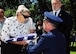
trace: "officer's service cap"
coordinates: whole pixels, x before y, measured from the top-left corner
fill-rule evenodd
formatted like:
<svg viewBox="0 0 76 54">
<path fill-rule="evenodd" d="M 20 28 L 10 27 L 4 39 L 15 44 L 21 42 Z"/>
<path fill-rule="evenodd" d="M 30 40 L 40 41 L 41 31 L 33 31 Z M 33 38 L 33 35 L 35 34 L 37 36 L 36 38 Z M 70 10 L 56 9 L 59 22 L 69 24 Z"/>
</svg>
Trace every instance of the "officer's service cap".
<svg viewBox="0 0 76 54">
<path fill-rule="evenodd" d="M 50 12 L 46 12 L 48 11 L 44 12 L 44 17 L 45 15 L 44 19 L 46 19 L 46 18 L 50 20 L 51 23 L 51 21 L 58 22 L 63 22 L 63 20 L 61 18 L 57 17 Z"/>
</svg>

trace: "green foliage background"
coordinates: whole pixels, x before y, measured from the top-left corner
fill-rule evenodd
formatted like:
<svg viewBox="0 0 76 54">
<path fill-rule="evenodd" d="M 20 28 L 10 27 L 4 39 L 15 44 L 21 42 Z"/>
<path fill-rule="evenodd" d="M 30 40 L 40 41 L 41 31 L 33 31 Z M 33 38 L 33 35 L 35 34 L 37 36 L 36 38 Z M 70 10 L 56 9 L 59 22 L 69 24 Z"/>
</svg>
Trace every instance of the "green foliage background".
<svg viewBox="0 0 76 54">
<path fill-rule="evenodd" d="M 27 1 L 24 5 L 28 8 L 29 8 L 29 9 L 31 12 L 31 17 L 36 21 L 38 19 L 44 18 L 42 17 L 43 15 L 43 11 L 47 10 L 50 11 L 51 9 L 51 2 L 50 1 L 52 0 L 38 0 L 38 3 L 36 4 L 29 3 L 31 2 L 28 0 Z M 7 17 L 11 16 L 15 16 L 16 15 L 16 11 L 19 4 L 18 0 L 0 0 L 0 6 L 4 7 L 5 11 L 5 16 Z M 65 6 L 65 10 L 67 10 L 73 17 L 74 24 L 73 27 L 73 32 L 75 30 L 76 32 L 76 0 L 62 0 L 62 2 Z M 40 9 L 41 11 L 37 11 Z M 42 6 L 41 7 L 41 5 L 42 5 Z M 43 10 L 41 10 L 41 9 L 42 9 Z"/>
</svg>

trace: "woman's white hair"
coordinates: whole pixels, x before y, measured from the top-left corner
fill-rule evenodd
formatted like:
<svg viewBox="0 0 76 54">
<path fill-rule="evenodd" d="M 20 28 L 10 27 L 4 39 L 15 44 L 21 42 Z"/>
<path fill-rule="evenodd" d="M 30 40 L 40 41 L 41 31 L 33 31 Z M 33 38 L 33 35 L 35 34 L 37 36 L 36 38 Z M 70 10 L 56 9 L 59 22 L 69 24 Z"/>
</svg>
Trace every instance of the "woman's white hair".
<svg viewBox="0 0 76 54">
<path fill-rule="evenodd" d="M 19 5 L 17 11 L 16 12 L 16 16 L 20 11 L 21 13 L 25 12 L 29 12 L 30 13 L 29 9 L 27 8 L 23 5 Z"/>
</svg>

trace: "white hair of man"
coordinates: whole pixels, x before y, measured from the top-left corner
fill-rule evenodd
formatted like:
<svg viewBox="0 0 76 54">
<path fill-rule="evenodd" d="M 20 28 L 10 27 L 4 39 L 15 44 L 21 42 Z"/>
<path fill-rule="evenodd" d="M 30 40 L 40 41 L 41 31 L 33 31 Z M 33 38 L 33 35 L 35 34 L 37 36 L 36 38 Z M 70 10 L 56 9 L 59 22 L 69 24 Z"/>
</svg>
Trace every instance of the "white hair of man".
<svg viewBox="0 0 76 54">
<path fill-rule="evenodd" d="M 51 0 L 52 8 L 53 11 L 56 11 L 60 9 L 63 4 L 62 4 L 60 0 Z"/>
</svg>

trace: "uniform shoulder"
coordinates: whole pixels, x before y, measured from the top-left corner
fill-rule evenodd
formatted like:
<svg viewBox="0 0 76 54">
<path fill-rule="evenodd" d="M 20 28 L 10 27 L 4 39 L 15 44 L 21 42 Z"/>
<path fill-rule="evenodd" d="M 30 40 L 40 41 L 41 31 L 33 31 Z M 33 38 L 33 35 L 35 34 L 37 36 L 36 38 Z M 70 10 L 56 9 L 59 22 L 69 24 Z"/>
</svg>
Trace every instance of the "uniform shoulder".
<svg viewBox="0 0 76 54">
<path fill-rule="evenodd" d="M 43 37 L 51 38 L 56 36 L 51 32 L 46 33 L 48 34 L 43 33 L 45 34 L 42 34 L 42 38 Z"/>
</svg>

